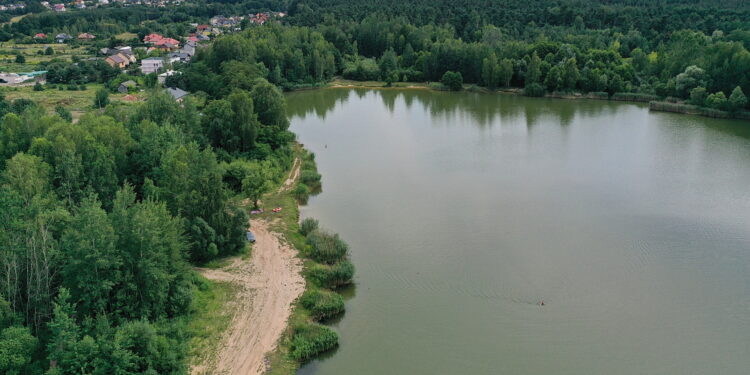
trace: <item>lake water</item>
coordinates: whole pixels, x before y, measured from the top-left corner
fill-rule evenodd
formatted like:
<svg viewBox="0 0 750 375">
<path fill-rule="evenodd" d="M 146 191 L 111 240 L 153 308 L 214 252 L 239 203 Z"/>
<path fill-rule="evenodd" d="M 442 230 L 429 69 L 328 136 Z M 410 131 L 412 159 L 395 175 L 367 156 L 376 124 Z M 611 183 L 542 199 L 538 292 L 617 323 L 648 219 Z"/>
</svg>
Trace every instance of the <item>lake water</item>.
<svg viewBox="0 0 750 375">
<path fill-rule="evenodd" d="M 341 334 L 340 348 L 326 358 L 308 363 L 299 373 L 327 375 L 438 374 L 568 374 L 572 375 L 693 374 L 750 374 L 750 123 L 648 111 L 645 105 L 601 101 L 536 99 L 507 95 L 422 91 L 330 89 L 294 93 L 287 96 L 292 127 L 300 142 L 315 153 L 323 181 L 323 193 L 311 199 L 301 214 L 318 218 L 324 227 L 339 233 L 350 243 L 352 259 L 357 268 L 356 287 L 347 291 L 347 314 L 332 326 Z"/>
</svg>

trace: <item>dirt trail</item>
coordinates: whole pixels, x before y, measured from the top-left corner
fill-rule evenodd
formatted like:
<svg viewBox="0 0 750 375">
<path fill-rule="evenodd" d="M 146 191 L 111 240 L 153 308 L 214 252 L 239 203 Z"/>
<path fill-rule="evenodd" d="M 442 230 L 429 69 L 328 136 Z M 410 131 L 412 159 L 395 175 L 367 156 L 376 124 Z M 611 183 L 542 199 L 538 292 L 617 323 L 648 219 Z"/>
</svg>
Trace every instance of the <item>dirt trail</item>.
<svg viewBox="0 0 750 375">
<path fill-rule="evenodd" d="M 300 158 L 295 158 L 292 168 L 288 177 L 279 189 L 278 191 L 279 193 L 290 189 L 299 176 L 301 166 L 301 162 Z"/>
<path fill-rule="evenodd" d="M 270 223 L 261 219 L 253 219 L 250 224 L 256 240 L 250 260 L 234 258 L 230 264 L 220 269 L 200 269 L 201 274 L 211 280 L 236 283 L 239 287 L 234 315 L 218 350 L 215 369 L 208 369 L 203 366 L 197 366 L 191 370 L 192 375 L 205 374 L 251 375 L 262 374 L 266 371 L 265 356 L 274 349 L 285 328 L 292 309 L 291 304 L 304 292 L 305 282 L 301 275 L 302 263 L 296 256 L 296 251 L 279 239 L 278 234 L 269 230 Z"/>
</svg>

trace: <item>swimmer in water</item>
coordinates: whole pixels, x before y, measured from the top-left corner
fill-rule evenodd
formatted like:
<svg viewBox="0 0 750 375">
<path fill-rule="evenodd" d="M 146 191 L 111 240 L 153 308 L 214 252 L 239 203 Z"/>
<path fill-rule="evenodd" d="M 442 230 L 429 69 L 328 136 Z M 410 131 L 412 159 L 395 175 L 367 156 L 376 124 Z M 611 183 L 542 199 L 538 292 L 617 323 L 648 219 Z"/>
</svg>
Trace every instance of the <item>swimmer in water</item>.
<svg viewBox="0 0 750 375">
<path fill-rule="evenodd" d="M 544 301 L 540 301 L 540 306 L 545 306 L 545 305 Z"/>
</svg>

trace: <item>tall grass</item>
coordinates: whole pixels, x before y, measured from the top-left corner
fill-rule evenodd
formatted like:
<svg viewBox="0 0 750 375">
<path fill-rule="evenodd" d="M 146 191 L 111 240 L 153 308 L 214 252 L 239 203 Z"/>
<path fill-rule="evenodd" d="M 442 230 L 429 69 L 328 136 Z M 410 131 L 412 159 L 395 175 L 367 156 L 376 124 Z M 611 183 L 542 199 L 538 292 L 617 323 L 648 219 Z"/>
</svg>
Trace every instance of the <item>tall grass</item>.
<svg viewBox="0 0 750 375">
<path fill-rule="evenodd" d="M 311 232 L 307 235 L 307 240 L 311 247 L 311 257 L 316 261 L 328 264 L 333 264 L 345 258 L 348 253 L 348 245 L 340 238 L 338 234 L 332 234 L 320 229 L 318 229 Z"/>
<path fill-rule="evenodd" d="M 318 321 L 324 320 L 341 314 L 343 313 L 345 309 L 343 297 L 339 294 L 328 290 L 312 289 L 305 292 L 300 299 L 300 303 L 309 311 L 311 317 Z"/>
<path fill-rule="evenodd" d="M 329 328 L 319 324 L 301 324 L 295 327 L 291 345 L 290 357 L 299 361 L 306 361 L 324 352 L 334 348 L 338 345 L 338 334 Z"/>
</svg>

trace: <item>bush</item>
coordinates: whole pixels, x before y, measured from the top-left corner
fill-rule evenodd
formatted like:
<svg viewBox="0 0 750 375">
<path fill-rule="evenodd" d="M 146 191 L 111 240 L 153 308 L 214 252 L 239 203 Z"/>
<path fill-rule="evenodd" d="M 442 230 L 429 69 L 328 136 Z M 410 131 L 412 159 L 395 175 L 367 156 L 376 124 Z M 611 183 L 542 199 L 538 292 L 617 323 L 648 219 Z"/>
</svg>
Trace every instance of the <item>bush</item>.
<svg viewBox="0 0 750 375">
<path fill-rule="evenodd" d="M 55 108 L 55 112 L 63 119 L 69 122 L 73 121 L 72 120 L 72 116 L 71 112 L 64 107 L 58 104 Z"/>
<path fill-rule="evenodd" d="M 443 74 L 441 79 L 441 83 L 452 91 L 460 91 L 463 86 L 463 79 L 461 73 L 457 72 L 448 71 Z"/>
<path fill-rule="evenodd" d="M 313 218 L 306 218 L 301 221 L 300 226 L 300 233 L 306 236 L 313 231 L 318 229 L 319 227 L 319 221 Z"/>
<path fill-rule="evenodd" d="M 78 90 L 78 86 L 76 84 L 72 83 L 68 85 L 67 88 L 68 91 L 76 91 Z"/>
<path fill-rule="evenodd" d="M 53 48 L 48 46 L 44 51 L 44 54 L 47 55 L 54 55 L 54 50 Z"/>
<path fill-rule="evenodd" d="M 312 318 L 319 321 L 336 316 L 344 312 L 345 308 L 343 297 L 337 293 L 329 291 L 316 289 L 307 291 L 300 297 L 300 303 L 309 311 Z"/>
<path fill-rule="evenodd" d="M 310 190 L 306 184 L 299 182 L 295 188 L 292 193 L 297 200 L 303 203 L 309 198 Z"/>
<path fill-rule="evenodd" d="M 17 54 L 15 58 L 15 62 L 18 63 L 22 64 L 26 62 L 25 56 L 21 54 Z"/>
<path fill-rule="evenodd" d="M 355 270 L 353 264 L 347 260 L 343 260 L 331 266 L 319 264 L 313 266 L 308 269 L 307 274 L 308 278 L 320 287 L 330 288 L 334 288 L 350 284 L 352 280 Z"/>
<path fill-rule="evenodd" d="M 319 229 L 311 232 L 307 235 L 307 242 L 311 245 L 312 249 L 311 257 L 315 260 L 323 263 L 332 264 L 345 258 L 348 252 L 348 245 L 342 240 L 340 238 L 338 234 L 331 234 Z"/>
<path fill-rule="evenodd" d="M 541 84 L 537 83 L 531 83 L 524 88 L 524 94 L 525 96 L 534 97 L 541 97 L 545 95 L 545 89 Z"/>
<path fill-rule="evenodd" d="M 313 170 L 302 170 L 300 174 L 300 181 L 304 184 L 309 186 L 313 186 L 319 184 L 321 180 L 321 175 Z"/>
<path fill-rule="evenodd" d="M 44 89 L 44 88 L 42 84 L 38 82 L 37 81 L 33 87 L 33 91 L 43 91 Z"/>
<path fill-rule="evenodd" d="M 303 361 L 311 359 L 319 354 L 334 348 L 338 345 L 338 334 L 329 328 L 318 324 L 303 324 L 295 327 L 291 345 L 290 355 L 294 360 Z"/>
</svg>

